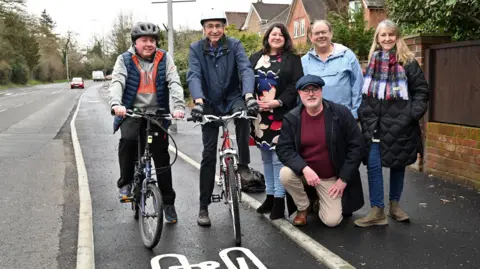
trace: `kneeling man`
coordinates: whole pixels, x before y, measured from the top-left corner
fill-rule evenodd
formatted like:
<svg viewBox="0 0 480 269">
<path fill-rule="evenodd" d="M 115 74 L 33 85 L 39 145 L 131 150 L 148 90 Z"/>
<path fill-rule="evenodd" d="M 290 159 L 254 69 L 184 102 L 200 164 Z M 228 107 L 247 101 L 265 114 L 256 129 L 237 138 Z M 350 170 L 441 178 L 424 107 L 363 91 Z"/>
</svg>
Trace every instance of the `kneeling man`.
<svg viewBox="0 0 480 269">
<path fill-rule="evenodd" d="M 276 152 L 280 161 L 285 165 L 280 172 L 281 182 L 296 205 L 297 213 L 293 224 L 298 226 L 305 225 L 307 221 L 307 210 L 310 205 L 310 200 L 305 190 L 309 188 L 314 188 L 318 196 L 319 206 L 319 217 L 327 226 L 334 227 L 340 224 L 344 215 L 348 215 L 361 208 L 364 204 L 362 187 L 359 170 L 359 166 L 365 153 L 365 146 L 363 137 L 353 116 L 347 107 L 322 99 L 322 89 L 324 82 L 320 77 L 313 75 L 306 75 L 299 80 L 296 85 L 302 104 L 292 110 L 284 116 L 282 128 L 276 148 Z"/>
</svg>

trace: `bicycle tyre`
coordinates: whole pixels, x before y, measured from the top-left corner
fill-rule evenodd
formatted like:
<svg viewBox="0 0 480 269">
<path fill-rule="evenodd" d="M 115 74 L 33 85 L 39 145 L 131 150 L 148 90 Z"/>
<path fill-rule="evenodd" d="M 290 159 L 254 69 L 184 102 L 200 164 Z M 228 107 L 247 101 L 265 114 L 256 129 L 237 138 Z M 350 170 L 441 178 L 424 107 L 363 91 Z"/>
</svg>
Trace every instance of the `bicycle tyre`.
<svg viewBox="0 0 480 269">
<path fill-rule="evenodd" d="M 229 190 L 232 201 L 230 205 L 231 209 L 235 242 L 236 247 L 241 245 L 241 237 L 240 216 L 239 209 L 238 186 L 238 182 L 237 178 L 236 173 L 233 166 L 233 158 L 229 158 L 226 165 L 227 166 L 227 170 L 228 182 Z"/>
<path fill-rule="evenodd" d="M 159 189 L 156 185 L 151 183 L 147 185 L 147 189 L 145 195 L 152 194 L 155 202 L 154 204 L 155 210 L 156 215 L 158 220 L 151 240 L 148 239 L 145 233 L 145 218 L 142 213 L 140 216 L 141 218 L 139 222 L 140 231 L 143 243 L 146 248 L 150 250 L 154 248 L 158 243 L 161 237 L 162 232 L 163 228 L 164 219 L 163 206 L 163 200 Z"/>
</svg>

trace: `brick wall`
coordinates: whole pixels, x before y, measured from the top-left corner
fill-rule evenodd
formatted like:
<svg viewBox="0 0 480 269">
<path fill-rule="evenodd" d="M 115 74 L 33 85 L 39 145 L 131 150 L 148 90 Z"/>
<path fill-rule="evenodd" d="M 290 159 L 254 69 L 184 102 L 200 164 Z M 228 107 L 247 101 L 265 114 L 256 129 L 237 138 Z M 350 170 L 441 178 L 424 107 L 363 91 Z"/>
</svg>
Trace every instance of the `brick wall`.
<svg viewBox="0 0 480 269">
<path fill-rule="evenodd" d="M 425 163 L 427 172 L 480 190 L 480 128 L 476 128 L 447 124 L 428 122 L 427 127 L 426 156 Z"/>
<path fill-rule="evenodd" d="M 426 50 L 431 46 L 439 44 L 450 43 L 451 41 L 451 36 L 439 35 L 433 35 L 419 34 L 405 37 L 404 39 L 410 50 L 414 53 L 416 58 L 423 70 L 426 75 L 429 72 L 426 69 L 425 62 L 424 62 Z M 422 138 L 424 146 L 426 143 L 426 132 L 425 132 L 428 121 L 428 110 L 424 117 L 420 121 L 420 125 L 422 132 Z M 424 159 L 423 161 L 420 155 L 419 155 L 416 163 L 409 167 L 415 170 L 422 171 L 424 170 Z M 435 90 L 430 88 L 430 92 Z"/>
</svg>

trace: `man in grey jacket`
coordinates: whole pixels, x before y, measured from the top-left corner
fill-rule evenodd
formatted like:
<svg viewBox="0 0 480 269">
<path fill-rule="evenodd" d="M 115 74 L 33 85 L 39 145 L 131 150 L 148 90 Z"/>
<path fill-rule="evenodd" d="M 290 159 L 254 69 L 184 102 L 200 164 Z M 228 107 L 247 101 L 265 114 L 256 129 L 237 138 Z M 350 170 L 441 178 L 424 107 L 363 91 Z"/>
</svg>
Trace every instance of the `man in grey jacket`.
<svg viewBox="0 0 480 269">
<path fill-rule="evenodd" d="M 174 102 L 174 110 L 172 114 L 174 118 L 183 118 L 185 106 L 183 90 L 172 56 L 165 51 L 157 48 L 159 33 L 158 27 L 154 24 L 141 22 L 133 26 L 131 36 L 133 44 L 131 48 L 117 58 L 112 75 L 112 81 L 109 89 L 110 93 L 110 104 L 115 112 L 114 133 L 120 128 L 121 134 L 119 148 L 120 178 L 117 183 L 119 189 L 119 198 L 126 200 L 131 197 L 131 184 L 133 180 L 135 157 L 137 153 L 137 135 L 144 130 L 146 122 L 142 119 L 126 117 L 126 110 L 135 108 L 146 109 L 162 109 L 164 113 L 170 113 L 169 97 L 171 96 Z M 172 185 L 172 177 L 170 167 L 162 175 L 158 182 L 163 198 L 166 222 L 174 223 L 178 221 L 174 205 L 175 197 L 175 192 Z M 170 156 L 168 150 L 168 134 L 156 125 L 152 125 L 152 131 L 158 133 L 153 139 L 152 153 L 155 167 L 168 167 L 170 163 Z"/>
</svg>

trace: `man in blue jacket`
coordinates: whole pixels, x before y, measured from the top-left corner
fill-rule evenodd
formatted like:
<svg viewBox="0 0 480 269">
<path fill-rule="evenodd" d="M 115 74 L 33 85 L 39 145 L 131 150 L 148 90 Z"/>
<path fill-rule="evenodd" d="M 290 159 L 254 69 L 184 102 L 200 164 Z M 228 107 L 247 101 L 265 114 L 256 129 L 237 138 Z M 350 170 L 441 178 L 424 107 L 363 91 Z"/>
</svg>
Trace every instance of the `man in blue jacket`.
<svg viewBox="0 0 480 269">
<path fill-rule="evenodd" d="M 190 45 L 189 56 L 189 69 L 187 75 L 188 86 L 195 104 L 190 114 L 196 120 L 201 120 L 204 114 L 223 115 L 242 110 L 248 110 L 250 115 L 258 114 L 259 107 L 253 95 L 254 89 L 254 74 L 244 48 L 239 40 L 224 36 L 226 20 L 225 13 L 216 9 L 211 9 L 202 14 L 201 21 L 205 38 Z M 207 124 L 202 127 L 203 152 L 200 173 L 200 208 L 197 222 L 201 226 L 210 226 L 210 220 L 208 212 L 208 206 L 211 202 L 215 179 L 217 148 L 219 126 L 215 124 Z M 239 157 L 238 169 L 241 177 L 247 180 L 252 177 L 249 167 L 250 160 L 249 145 L 250 128 L 248 120 L 244 119 L 235 120 Z"/>
<path fill-rule="evenodd" d="M 323 98 L 338 104 L 344 105 L 349 109 L 356 120 L 358 121 L 358 116 L 357 112 L 362 100 L 361 92 L 363 85 L 363 76 L 361 68 L 356 56 L 349 48 L 337 43 L 332 43 L 333 32 L 331 24 L 328 21 L 320 20 L 313 23 L 310 34 L 310 39 L 314 47 L 307 54 L 302 57 L 302 62 L 303 70 L 305 75 L 309 74 L 319 76 L 324 80 L 325 84 L 323 88 Z"/>
</svg>

